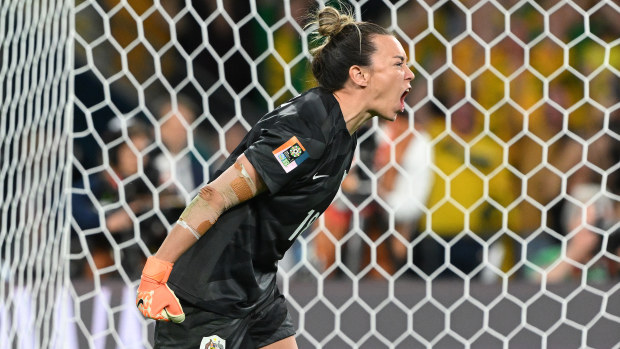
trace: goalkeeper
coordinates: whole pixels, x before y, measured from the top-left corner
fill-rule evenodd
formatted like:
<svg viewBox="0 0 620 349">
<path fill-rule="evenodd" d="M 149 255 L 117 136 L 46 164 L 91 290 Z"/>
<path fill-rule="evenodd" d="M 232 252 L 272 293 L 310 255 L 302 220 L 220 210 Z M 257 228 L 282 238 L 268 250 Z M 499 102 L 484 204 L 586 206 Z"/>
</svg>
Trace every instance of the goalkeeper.
<svg viewBox="0 0 620 349">
<path fill-rule="evenodd" d="M 312 71 L 320 85 L 283 104 L 259 120 L 216 173 L 212 182 L 202 188 L 197 196 L 186 208 L 155 255 L 149 258 L 143 270 L 136 303 L 143 316 L 158 320 L 155 330 L 155 348 L 201 348 L 206 347 L 243 348 L 296 348 L 295 331 L 284 300 L 276 284 L 277 263 L 294 241 L 331 203 L 351 165 L 357 140 L 355 131 L 374 115 L 393 121 L 397 113 L 403 110 L 413 74 L 406 64 L 406 54 L 401 44 L 382 27 L 366 22 L 355 22 L 350 15 L 342 14 L 332 7 L 325 7 L 314 15 L 319 35 L 325 37 L 324 43 L 313 51 Z"/>
</svg>

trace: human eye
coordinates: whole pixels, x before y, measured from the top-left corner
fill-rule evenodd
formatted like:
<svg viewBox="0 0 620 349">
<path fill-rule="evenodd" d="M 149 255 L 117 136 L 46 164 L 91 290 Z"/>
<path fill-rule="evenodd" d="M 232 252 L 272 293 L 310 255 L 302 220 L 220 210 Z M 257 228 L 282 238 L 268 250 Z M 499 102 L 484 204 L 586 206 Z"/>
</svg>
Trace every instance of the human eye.
<svg viewBox="0 0 620 349">
<path fill-rule="evenodd" d="M 396 62 L 393 64 L 399 68 L 402 68 L 405 64 L 405 57 L 398 55 L 396 56 L 394 56 L 395 60 L 394 61 Z"/>
</svg>

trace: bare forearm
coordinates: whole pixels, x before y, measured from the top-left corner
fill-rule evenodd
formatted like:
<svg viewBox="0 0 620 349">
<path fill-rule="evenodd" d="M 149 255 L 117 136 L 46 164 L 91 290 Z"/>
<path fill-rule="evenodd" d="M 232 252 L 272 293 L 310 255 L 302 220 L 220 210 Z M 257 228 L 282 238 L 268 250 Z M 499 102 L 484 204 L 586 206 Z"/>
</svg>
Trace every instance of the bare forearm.
<svg viewBox="0 0 620 349">
<path fill-rule="evenodd" d="M 160 247 L 154 257 L 173 263 L 213 226 L 222 213 L 241 202 L 248 200 L 265 190 L 265 185 L 245 156 L 241 155 L 235 164 L 228 169 L 214 181 L 201 189 L 199 194 L 186 208 L 173 228 Z"/>
<path fill-rule="evenodd" d="M 156 253 L 154 257 L 173 263 L 199 239 L 203 235 L 208 231 L 226 209 L 222 196 L 213 187 L 207 186 L 201 189 L 200 193 L 186 208 Z"/>
<path fill-rule="evenodd" d="M 158 258 L 173 263 L 197 241 L 193 235 L 189 233 L 182 227 L 177 224 L 176 223 L 170 232 L 154 256 Z"/>
</svg>

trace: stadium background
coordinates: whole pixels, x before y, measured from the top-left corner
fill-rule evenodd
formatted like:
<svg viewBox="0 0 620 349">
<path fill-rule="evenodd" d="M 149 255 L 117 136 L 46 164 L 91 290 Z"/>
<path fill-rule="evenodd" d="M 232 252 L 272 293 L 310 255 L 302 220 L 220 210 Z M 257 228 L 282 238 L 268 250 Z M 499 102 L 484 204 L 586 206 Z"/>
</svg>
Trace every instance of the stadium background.
<svg viewBox="0 0 620 349">
<path fill-rule="evenodd" d="M 369 1 L 348 2 L 358 19 L 369 20 L 391 28 L 407 50 L 415 77 L 405 113 L 392 125 L 375 120 L 360 131 L 358 158 L 332 209 L 309 229 L 282 264 L 281 283 L 299 329 L 299 347 L 473 348 L 482 347 L 617 347 L 620 340 L 620 306 L 618 245 L 620 130 L 620 8 L 612 1 Z M 311 43 L 303 14 L 320 3 L 302 0 L 227 1 L 193 0 L 185 3 L 101 0 L 56 3 L 8 1 L 1 6 L 2 150 L 2 210 L 0 347 L 149 348 L 153 323 L 142 320 L 132 304 L 143 259 L 155 250 L 187 201 L 262 114 L 314 84 L 307 65 Z M 554 283 L 544 278 L 559 255 L 575 246 L 578 257 Z M 415 184 L 405 208 L 391 205 L 395 189 L 402 180 Z M 419 156 L 408 158 L 414 143 Z"/>
</svg>

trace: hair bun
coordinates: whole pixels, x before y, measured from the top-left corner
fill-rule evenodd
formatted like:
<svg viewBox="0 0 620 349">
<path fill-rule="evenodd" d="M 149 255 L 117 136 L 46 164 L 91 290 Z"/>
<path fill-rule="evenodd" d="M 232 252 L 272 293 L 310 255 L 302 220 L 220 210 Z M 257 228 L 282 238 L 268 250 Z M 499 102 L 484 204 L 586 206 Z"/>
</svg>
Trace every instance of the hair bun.
<svg viewBox="0 0 620 349">
<path fill-rule="evenodd" d="M 318 33 L 323 36 L 330 37 L 334 36 L 340 32 L 345 26 L 349 24 L 354 23 L 354 19 L 350 15 L 342 14 L 336 9 L 330 6 L 327 6 L 318 12 Z"/>
</svg>

